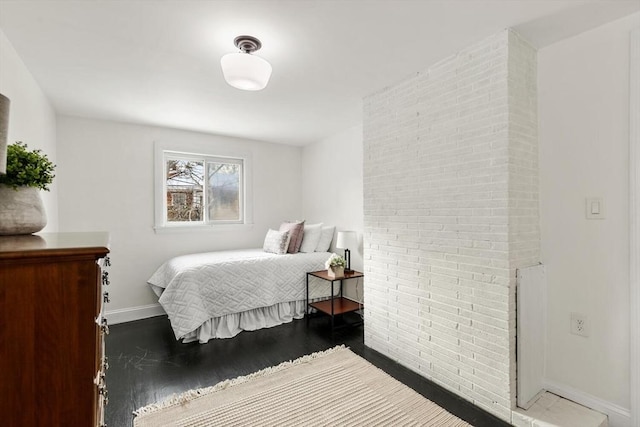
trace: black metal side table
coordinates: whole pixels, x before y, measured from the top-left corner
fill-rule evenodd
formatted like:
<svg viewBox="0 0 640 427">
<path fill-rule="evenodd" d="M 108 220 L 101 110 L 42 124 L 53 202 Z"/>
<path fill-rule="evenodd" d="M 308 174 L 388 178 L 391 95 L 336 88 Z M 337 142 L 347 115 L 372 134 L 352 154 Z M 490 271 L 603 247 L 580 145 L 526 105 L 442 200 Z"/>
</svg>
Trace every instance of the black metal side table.
<svg viewBox="0 0 640 427">
<path fill-rule="evenodd" d="M 335 324 L 335 316 L 357 311 L 364 307 L 363 305 L 350 299 L 343 297 L 343 281 L 356 278 L 363 278 L 364 274 L 357 271 L 345 272 L 344 276 L 338 277 L 331 277 L 326 270 L 311 272 L 307 272 L 306 277 L 306 294 L 305 315 L 308 325 L 309 319 L 309 308 L 314 308 L 320 313 L 330 316 L 332 339 L 334 338 L 334 332 L 337 328 Z M 318 278 L 327 281 L 331 283 L 331 297 L 325 300 L 323 300 L 309 303 L 309 280 L 310 276 Z M 340 285 L 338 296 L 335 296 L 334 285 L 337 281 Z M 362 322 L 356 322 L 343 326 L 354 326 L 362 324 Z"/>
</svg>

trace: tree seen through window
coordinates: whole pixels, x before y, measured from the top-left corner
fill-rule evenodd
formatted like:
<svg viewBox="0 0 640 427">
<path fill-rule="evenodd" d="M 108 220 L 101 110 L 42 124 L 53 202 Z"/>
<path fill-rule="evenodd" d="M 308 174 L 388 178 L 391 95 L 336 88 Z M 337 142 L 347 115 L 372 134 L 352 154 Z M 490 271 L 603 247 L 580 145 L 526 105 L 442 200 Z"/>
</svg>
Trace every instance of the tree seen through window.
<svg viewBox="0 0 640 427">
<path fill-rule="evenodd" d="M 199 160 L 168 158 L 165 162 L 166 196 L 166 222 L 214 222 L 218 221 L 233 222 L 239 222 L 243 221 L 242 210 L 242 161 L 237 159 L 228 159 L 206 158 Z M 204 202 L 206 209 L 202 208 Z"/>
</svg>

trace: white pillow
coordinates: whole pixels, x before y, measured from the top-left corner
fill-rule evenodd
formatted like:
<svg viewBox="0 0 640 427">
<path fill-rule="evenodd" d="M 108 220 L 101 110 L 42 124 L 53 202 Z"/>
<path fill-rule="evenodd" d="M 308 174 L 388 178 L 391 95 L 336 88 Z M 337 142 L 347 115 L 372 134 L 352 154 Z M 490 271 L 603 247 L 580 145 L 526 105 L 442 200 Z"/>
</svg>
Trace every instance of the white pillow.
<svg viewBox="0 0 640 427">
<path fill-rule="evenodd" d="M 290 234 L 288 230 L 282 232 L 271 229 L 269 229 L 267 233 L 264 241 L 263 250 L 266 252 L 278 254 L 286 254 L 289 246 Z"/>
<path fill-rule="evenodd" d="M 315 252 L 328 252 L 332 241 L 335 229 L 335 226 L 322 226 L 322 233 L 319 241 L 316 247 Z"/>
<path fill-rule="evenodd" d="M 322 233 L 322 223 L 306 225 L 305 224 L 304 229 L 302 243 L 299 249 L 299 252 L 309 253 L 314 252 L 320 240 Z"/>
</svg>

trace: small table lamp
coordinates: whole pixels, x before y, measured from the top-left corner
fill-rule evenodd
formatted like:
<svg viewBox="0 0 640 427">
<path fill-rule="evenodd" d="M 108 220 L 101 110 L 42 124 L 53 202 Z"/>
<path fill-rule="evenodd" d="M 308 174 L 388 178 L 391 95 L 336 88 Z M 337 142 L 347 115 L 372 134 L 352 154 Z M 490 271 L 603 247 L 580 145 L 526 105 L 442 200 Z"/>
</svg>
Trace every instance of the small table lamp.
<svg viewBox="0 0 640 427">
<path fill-rule="evenodd" d="M 350 247 L 357 248 L 358 245 L 357 240 L 357 235 L 355 231 L 339 231 L 337 234 L 336 248 L 345 250 L 345 254 L 346 264 L 345 273 L 352 273 L 353 271 L 350 267 Z"/>
</svg>

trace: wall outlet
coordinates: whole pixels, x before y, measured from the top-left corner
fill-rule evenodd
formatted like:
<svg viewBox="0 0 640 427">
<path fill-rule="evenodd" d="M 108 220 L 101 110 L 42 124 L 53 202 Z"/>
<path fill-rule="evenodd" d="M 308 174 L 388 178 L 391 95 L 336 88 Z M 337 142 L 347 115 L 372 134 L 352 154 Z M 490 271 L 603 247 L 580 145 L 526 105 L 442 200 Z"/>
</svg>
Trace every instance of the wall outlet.
<svg viewBox="0 0 640 427">
<path fill-rule="evenodd" d="M 573 334 L 585 337 L 589 337 L 588 319 L 584 314 L 576 313 L 570 313 L 570 333 Z"/>
</svg>

